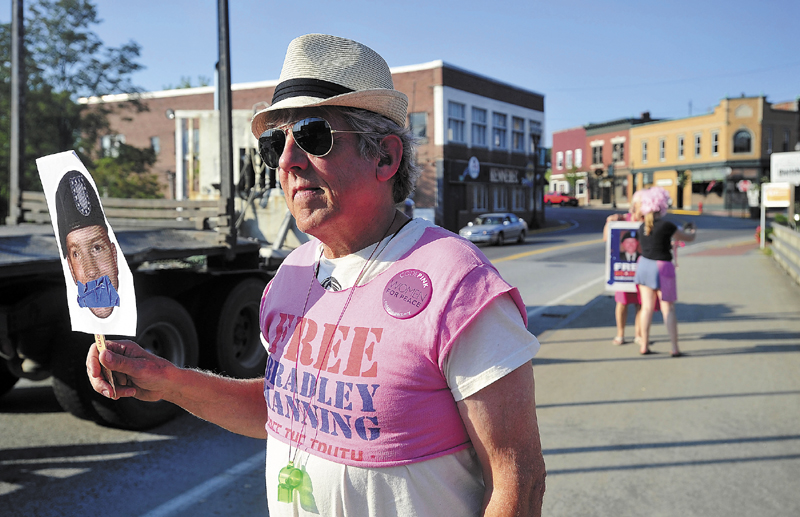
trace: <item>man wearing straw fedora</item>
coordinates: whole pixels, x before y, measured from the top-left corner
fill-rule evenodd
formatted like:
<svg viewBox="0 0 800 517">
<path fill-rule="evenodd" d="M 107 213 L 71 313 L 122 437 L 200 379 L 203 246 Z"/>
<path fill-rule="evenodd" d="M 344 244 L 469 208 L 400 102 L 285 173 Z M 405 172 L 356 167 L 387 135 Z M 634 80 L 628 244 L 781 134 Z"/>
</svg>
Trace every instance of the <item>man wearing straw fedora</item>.
<svg viewBox="0 0 800 517">
<path fill-rule="evenodd" d="M 251 127 L 264 162 L 278 172 L 285 199 L 301 230 L 315 238 L 290 254 L 268 286 L 261 301 L 261 333 L 269 355 L 264 379 L 237 380 L 177 367 L 142 350 L 132 342 L 107 342 L 108 351 L 90 350 L 86 365 L 95 390 L 113 397 L 100 372 L 100 362 L 117 373 L 117 397 L 172 401 L 198 416 L 240 434 L 267 438 L 266 487 L 270 515 L 372 515 L 540 515 L 545 473 L 535 409 L 532 359 L 540 344 L 526 329 L 526 309 L 516 288 L 508 285 L 476 246 L 422 219 L 410 219 L 396 208 L 411 194 L 419 169 L 415 162 L 413 137 L 406 128 L 407 97 L 394 89 L 389 68 L 378 54 L 358 42 L 314 33 L 291 41 L 271 105 L 254 116 Z"/>
</svg>

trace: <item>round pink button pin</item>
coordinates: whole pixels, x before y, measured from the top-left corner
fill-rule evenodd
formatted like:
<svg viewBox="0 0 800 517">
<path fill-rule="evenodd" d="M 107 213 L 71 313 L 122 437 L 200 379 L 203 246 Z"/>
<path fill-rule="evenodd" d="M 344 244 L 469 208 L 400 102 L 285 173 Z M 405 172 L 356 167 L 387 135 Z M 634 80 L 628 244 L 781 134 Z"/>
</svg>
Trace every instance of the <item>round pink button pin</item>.
<svg viewBox="0 0 800 517">
<path fill-rule="evenodd" d="M 383 294 L 383 307 L 389 315 L 399 319 L 405 319 L 413 317 L 420 313 L 429 304 L 432 291 L 432 284 L 428 274 L 416 269 L 408 269 L 397 274 L 386 284 Z"/>
</svg>

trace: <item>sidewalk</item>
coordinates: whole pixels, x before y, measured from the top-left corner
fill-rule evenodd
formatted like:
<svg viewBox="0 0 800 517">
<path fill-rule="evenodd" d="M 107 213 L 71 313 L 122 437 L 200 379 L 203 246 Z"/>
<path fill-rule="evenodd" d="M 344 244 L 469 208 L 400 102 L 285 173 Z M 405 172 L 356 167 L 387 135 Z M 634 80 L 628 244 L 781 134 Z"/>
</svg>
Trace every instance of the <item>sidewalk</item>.
<svg viewBox="0 0 800 517">
<path fill-rule="evenodd" d="M 681 350 L 688 356 L 670 358 L 668 338 L 660 314 L 655 316 L 651 333 L 654 355 L 640 356 L 636 345 L 612 346 L 614 334 L 614 298 L 601 295 L 585 306 L 580 315 L 539 336 L 542 347 L 534 361 L 539 422 L 548 473 L 544 516 L 800 516 L 800 288 L 752 243 L 739 242 L 680 254 L 677 309 Z M 633 330 L 631 313 L 625 339 L 632 340 Z"/>
</svg>

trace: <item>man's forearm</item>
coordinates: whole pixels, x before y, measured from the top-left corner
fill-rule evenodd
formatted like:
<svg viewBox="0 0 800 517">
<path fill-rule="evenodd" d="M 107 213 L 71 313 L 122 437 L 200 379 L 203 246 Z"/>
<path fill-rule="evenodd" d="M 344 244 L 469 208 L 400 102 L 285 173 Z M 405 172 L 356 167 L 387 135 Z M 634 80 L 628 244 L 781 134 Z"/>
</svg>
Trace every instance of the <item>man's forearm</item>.
<svg viewBox="0 0 800 517">
<path fill-rule="evenodd" d="M 178 389 L 165 393 L 164 399 L 176 404 L 196 416 L 233 432 L 256 438 L 266 438 L 265 426 L 267 417 L 267 410 L 263 392 L 263 379 L 236 379 L 219 376 L 209 372 L 187 369 L 177 369 L 170 373 L 172 384 Z"/>
</svg>

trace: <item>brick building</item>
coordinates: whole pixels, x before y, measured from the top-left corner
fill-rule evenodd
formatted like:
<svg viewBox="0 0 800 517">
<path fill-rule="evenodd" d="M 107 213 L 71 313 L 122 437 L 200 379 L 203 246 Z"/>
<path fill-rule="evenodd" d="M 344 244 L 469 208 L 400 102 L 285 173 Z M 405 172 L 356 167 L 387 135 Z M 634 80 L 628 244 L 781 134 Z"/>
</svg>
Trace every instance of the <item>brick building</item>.
<svg viewBox="0 0 800 517">
<path fill-rule="evenodd" d="M 436 223 L 455 232 L 482 211 L 512 211 L 535 227 L 544 220 L 542 204 L 546 153 L 538 152 L 544 124 L 544 95 L 473 73 L 439 61 L 428 63 L 391 69 L 395 87 L 409 97 L 408 124 L 420 139 L 417 159 L 424 169 L 413 198 L 417 207 L 434 209 Z M 103 148 L 112 154 L 116 141 L 139 147 L 153 147 L 158 154 L 154 170 L 164 182 L 166 197 L 211 198 L 217 195 L 219 143 L 213 86 L 143 93 L 140 98 L 149 111 L 139 112 L 126 111 L 110 116 L 111 133 L 103 137 Z M 249 132 L 249 121 L 253 113 L 270 101 L 277 80 L 232 85 L 234 156 L 234 181 L 238 180 L 240 165 L 256 142 Z M 81 100 L 87 104 L 123 102 L 131 97 L 126 94 Z"/>
<path fill-rule="evenodd" d="M 584 126 L 554 132 L 552 136 L 551 161 L 551 172 L 548 184 L 548 191 L 567 193 L 576 197 L 581 205 L 588 205 L 589 198 L 587 186 L 588 182 L 588 162 L 585 158 L 586 154 L 586 130 Z"/>
</svg>

